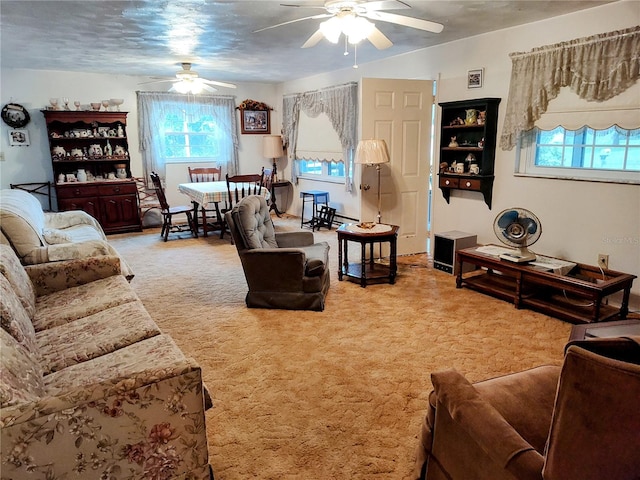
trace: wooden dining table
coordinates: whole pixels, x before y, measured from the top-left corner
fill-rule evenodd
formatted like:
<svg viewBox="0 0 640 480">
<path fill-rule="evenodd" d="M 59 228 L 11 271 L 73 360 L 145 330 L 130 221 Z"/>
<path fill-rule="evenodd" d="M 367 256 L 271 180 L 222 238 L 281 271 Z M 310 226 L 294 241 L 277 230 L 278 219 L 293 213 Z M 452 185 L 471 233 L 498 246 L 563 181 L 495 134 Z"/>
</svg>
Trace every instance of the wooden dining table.
<svg viewBox="0 0 640 480">
<path fill-rule="evenodd" d="M 189 197 L 193 203 L 194 207 L 194 219 L 198 224 L 198 213 L 201 205 L 208 209 L 214 209 L 220 213 L 219 206 L 221 202 L 224 205 L 229 205 L 229 193 L 226 181 L 214 181 L 212 182 L 194 182 L 178 184 L 178 190 Z M 270 197 L 270 192 L 265 188 L 261 188 L 261 193 L 268 201 Z M 205 228 L 206 216 L 202 220 L 203 231 L 206 233 L 207 229 Z M 230 185 L 234 188 L 234 184 Z"/>
</svg>

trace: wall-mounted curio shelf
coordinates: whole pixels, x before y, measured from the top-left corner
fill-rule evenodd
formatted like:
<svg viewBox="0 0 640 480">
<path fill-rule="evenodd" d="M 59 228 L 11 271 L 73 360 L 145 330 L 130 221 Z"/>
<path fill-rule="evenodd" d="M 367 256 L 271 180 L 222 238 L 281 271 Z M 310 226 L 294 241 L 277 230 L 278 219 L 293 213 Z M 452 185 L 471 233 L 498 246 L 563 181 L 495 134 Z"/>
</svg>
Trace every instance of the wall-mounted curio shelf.
<svg viewBox="0 0 640 480">
<path fill-rule="evenodd" d="M 484 98 L 470 100 L 439 103 L 442 109 L 440 141 L 439 186 L 447 203 L 449 203 L 452 190 L 462 190 L 480 192 L 489 208 L 491 209 L 497 129 L 498 106 L 501 98 Z"/>
</svg>

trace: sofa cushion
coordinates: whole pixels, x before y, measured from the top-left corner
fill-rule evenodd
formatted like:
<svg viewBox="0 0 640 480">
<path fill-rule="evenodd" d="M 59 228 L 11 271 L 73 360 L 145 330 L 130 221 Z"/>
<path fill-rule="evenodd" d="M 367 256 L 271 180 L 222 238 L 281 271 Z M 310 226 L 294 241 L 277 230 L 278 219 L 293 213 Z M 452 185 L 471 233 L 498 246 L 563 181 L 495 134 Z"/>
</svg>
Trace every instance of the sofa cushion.
<svg viewBox="0 0 640 480">
<path fill-rule="evenodd" d="M 58 229 L 45 228 L 43 231 L 43 236 L 45 240 L 48 244 L 57 244 L 68 243 L 72 241 L 72 236 L 62 230 Z"/>
<path fill-rule="evenodd" d="M 110 353 L 95 358 L 91 360 L 73 365 L 44 377 L 45 387 L 47 394 L 55 396 L 85 385 L 112 384 L 125 380 L 133 385 L 138 381 L 140 376 L 144 375 L 147 381 L 151 381 L 166 378 L 165 369 L 173 370 L 176 364 L 184 363 L 185 356 L 168 335 L 157 335 Z"/>
<path fill-rule="evenodd" d="M 0 369 L 0 406 L 5 407 L 26 401 L 33 401 L 44 395 L 43 373 L 40 365 L 29 352 L 8 333 L 4 329 L 0 329 L 0 350 L 2 354 L 2 369 Z"/>
<path fill-rule="evenodd" d="M 39 200 L 29 193 L 18 189 L 3 189 L 0 193 L 0 224 L 5 235 L 9 238 L 19 257 L 21 258 L 28 254 L 35 248 L 44 244 L 44 240 L 41 234 L 45 224 L 45 216 Z"/>
<path fill-rule="evenodd" d="M 38 350 L 36 342 L 34 328 L 30 318 L 13 289 L 9 282 L 4 276 L 0 275 L 0 322 L 3 330 L 10 334 L 16 341 L 22 345 L 34 356 L 38 356 Z"/>
<path fill-rule="evenodd" d="M 75 321 L 47 329 L 39 332 L 35 335 L 42 359 L 41 363 L 45 374 L 51 373 L 75 364 L 83 362 L 133 344 L 161 333 L 157 326 L 146 311 L 142 303 L 138 300 L 113 307 Z"/>
<path fill-rule="evenodd" d="M 137 296 L 130 286 L 125 277 L 121 275 L 114 275 L 109 277 L 42 296 L 36 299 L 36 313 L 32 320 L 36 332 L 73 321 L 96 313 L 111 307 L 138 300 Z"/>
<path fill-rule="evenodd" d="M 233 213 L 234 219 L 247 248 L 251 249 L 260 248 L 278 248 L 275 236 L 275 231 L 268 207 L 264 201 L 260 201 L 262 197 L 254 195 L 243 198 L 236 206 Z"/>
<path fill-rule="evenodd" d="M 0 243 L 0 273 L 6 277 L 29 315 L 32 317 L 35 312 L 35 300 L 36 296 L 34 288 L 30 278 L 17 256 L 11 247 Z"/>
</svg>

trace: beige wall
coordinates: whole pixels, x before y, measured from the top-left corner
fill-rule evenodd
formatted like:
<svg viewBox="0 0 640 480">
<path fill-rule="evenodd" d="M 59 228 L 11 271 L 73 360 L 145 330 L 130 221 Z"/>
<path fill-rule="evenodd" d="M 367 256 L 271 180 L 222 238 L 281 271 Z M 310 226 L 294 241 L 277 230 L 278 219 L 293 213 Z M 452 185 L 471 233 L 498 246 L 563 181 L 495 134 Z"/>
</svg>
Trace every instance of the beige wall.
<svg viewBox="0 0 640 480">
<path fill-rule="evenodd" d="M 50 97 L 69 97 L 71 105 L 76 98 L 84 104 L 110 98 L 124 98 L 124 103 L 120 109 L 129 112 L 127 119 L 127 131 L 130 150 L 132 174 L 137 176 L 142 174 L 141 156 L 138 149 L 136 90 L 167 90 L 166 84 L 139 86 L 141 82 L 149 81 L 149 78 L 123 75 L 109 75 L 16 69 L 3 69 L 0 76 L 0 101 L 2 105 L 11 101 L 21 104 L 29 110 L 31 121 L 26 127 L 30 137 L 30 147 L 8 147 L 7 125 L 1 121 L 0 150 L 4 155 L 4 161 L 0 162 L 0 188 L 8 188 L 10 183 L 53 180 L 44 117 L 40 111 L 48 106 Z M 276 85 L 245 83 L 234 90 L 219 88 L 218 93 L 222 95 L 235 95 L 238 104 L 247 97 L 267 103 L 275 109 L 271 112 L 272 132 L 279 133 L 281 126 L 281 101 L 277 95 Z M 241 173 L 249 173 L 271 165 L 271 160 L 262 157 L 261 135 L 239 135 L 239 156 Z M 177 192 L 177 184 L 188 180 L 187 164 L 174 164 L 167 167 L 167 188 L 168 200 L 175 204 L 188 202 L 188 198 Z"/>
<path fill-rule="evenodd" d="M 492 211 L 488 209 L 478 193 L 455 193 L 448 205 L 437 188 L 433 193 L 433 231 L 463 230 L 477 234 L 480 243 L 498 243 L 492 228 L 494 216 L 504 208 L 518 206 L 530 209 L 539 217 L 543 225 L 543 235 L 533 248 L 537 252 L 585 263 L 595 264 L 598 253 L 610 254 L 610 267 L 640 276 L 640 186 L 616 184 L 513 177 L 515 152 L 497 149 Z M 605 6 L 422 50 L 374 63 L 360 65 L 359 69 L 348 69 L 286 83 L 282 88 L 283 94 L 314 89 L 367 77 L 423 79 L 438 79 L 437 102 L 483 97 L 502 97 L 498 130 L 502 128 L 508 93 L 511 68 L 509 53 L 629 27 L 640 24 L 640 3 L 636 1 L 623 1 Z M 468 69 L 485 68 L 484 88 L 471 90 L 466 88 L 466 76 Z M 336 197 L 336 201 L 359 201 L 343 193 L 343 198 Z M 640 296 L 640 280 L 636 280 L 632 291 Z M 640 309 L 637 296 L 632 307 Z"/>
<path fill-rule="evenodd" d="M 610 268 L 640 275 L 640 186 L 513 177 L 515 153 L 497 150 L 492 211 L 488 209 L 477 193 L 455 194 L 447 205 L 438 190 L 434 190 L 433 231 L 462 230 L 476 233 L 481 243 L 497 243 L 492 227 L 495 215 L 505 207 L 519 206 L 531 209 L 543 222 L 543 235 L 534 247 L 534 251 L 594 264 L 598 253 L 610 254 Z M 301 92 L 352 81 L 358 81 L 363 77 L 429 79 L 438 80 L 438 102 L 480 97 L 501 97 L 499 131 L 502 127 L 508 92 L 511 67 L 509 53 L 640 24 L 639 1 L 633 0 L 619 2 L 557 18 L 421 50 L 382 61 L 293 81 L 281 85 L 239 84 L 238 90 L 219 92 L 234 94 L 239 102 L 248 97 L 273 105 L 272 134 L 280 131 L 282 94 Z M 33 121 L 27 126 L 31 139 L 31 147 L 9 147 L 4 123 L 0 138 L 0 148 L 5 158 L 0 164 L 0 186 L 5 189 L 10 182 L 36 181 L 51 178 L 48 148 L 43 119 L 39 111 L 47 105 L 50 97 L 68 96 L 86 103 L 104 98 L 121 97 L 125 99 L 122 109 L 130 112 L 128 129 L 134 174 L 141 173 L 140 155 L 137 151 L 135 92 L 146 78 L 117 75 L 110 76 L 77 73 L 22 70 L 1 70 L 0 101 L 21 103 L 29 109 Z M 296 190 L 288 197 L 290 213 L 299 214 L 300 202 L 297 190 L 322 188 L 331 192 L 332 201 L 340 205 L 340 210 L 356 218 L 359 214 L 359 193 L 345 193 L 343 186 L 301 180 Z M 254 171 L 271 162 L 261 157 L 260 136 L 240 135 L 240 162 L 242 171 Z M 189 200 L 175 191 L 174 185 L 184 180 L 187 168 L 180 165 L 168 168 L 170 201 L 182 204 Z M 466 71 L 481 67 L 485 68 L 485 82 L 482 89 L 466 89 Z M 285 176 L 290 176 L 290 164 L 280 161 Z M 633 292 L 640 296 L 640 281 L 635 281 Z M 360 182 L 357 171 L 355 185 Z"/>
</svg>

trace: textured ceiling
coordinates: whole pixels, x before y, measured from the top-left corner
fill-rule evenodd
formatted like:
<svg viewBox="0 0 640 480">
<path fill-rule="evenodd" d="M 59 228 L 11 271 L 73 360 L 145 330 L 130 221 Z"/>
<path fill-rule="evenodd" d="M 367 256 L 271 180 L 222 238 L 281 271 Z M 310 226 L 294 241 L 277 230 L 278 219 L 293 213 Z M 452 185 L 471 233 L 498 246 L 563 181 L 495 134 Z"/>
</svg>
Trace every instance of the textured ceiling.
<svg viewBox="0 0 640 480">
<path fill-rule="evenodd" d="M 280 82 L 349 67 L 353 64 L 353 53 L 345 58 L 343 44 L 333 45 L 324 40 L 310 50 L 299 48 L 317 29 L 321 20 L 306 20 L 257 33 L 253 31 L 276 24 L 320 13 L 324 10 L 284 7 L 277 1 L 238 1 L 176 0 L 114 1 L 97 0 L 63 1 L 0 0 L 1 64 L 3 68 L 21 68 L 154 76 L 172 76 L 182 61 L 192 62 L 201 77 L 232 82 Z M 470 0 L 405 0 L 412 8 L 388 12 L 430 20 L 444 24 L 443 33 L 436 34 L 382 22 L 375 24 L 395 45 L 379 52 L 366 40 L 359 47 L 357 53 L 358 63 L 364 63 L 486 32 L 531 22 L 615 1 L 505 0 L 474 1 Z M 291 1 L 285 2 L 309 5 L 323 5 L 322 1 Z"/>
</svg>

